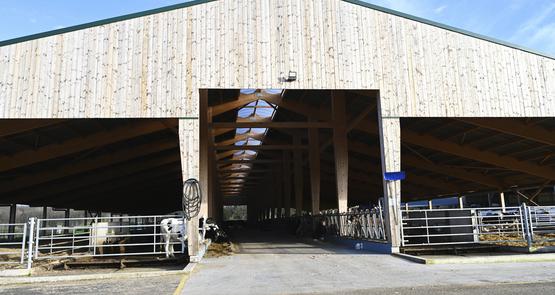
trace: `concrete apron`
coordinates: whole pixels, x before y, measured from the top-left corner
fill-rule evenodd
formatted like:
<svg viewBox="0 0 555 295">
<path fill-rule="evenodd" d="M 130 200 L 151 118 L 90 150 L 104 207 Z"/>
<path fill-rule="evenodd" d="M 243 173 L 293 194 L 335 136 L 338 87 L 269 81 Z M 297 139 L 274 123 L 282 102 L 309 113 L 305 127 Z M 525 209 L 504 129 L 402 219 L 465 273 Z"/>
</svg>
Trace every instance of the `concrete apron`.
<svg viewBox="0 0 555 295">
<path fill-rule="evenodd" d="M 515 254 L 483 255 L 459 256 L 448 255 L 426 256 L 418 256 L 401 253 L 393 253 L 392 255 L 420 264 L 477 264 L 500 263 L 509 263 L 532 262 L 555 262 L 555 253 L 529 254 Z"/>
<path fill-rule="evenodd" d="M 338 238 L 332 237 L 326 241 L 349 249 L 353 249 L 357 250 L 366 251 L 374 253 L 388 254 L 392 254 L 392 248 L 390 243 L 384 242 L 371 241 L 361 240 L 342 238 Z"/>
<path fill-rule="evenodd" d="M 191 257 L 190 261 L 184 269 L 180 270 L 163 270 L 120 273 L 102 273 L 94 274 L 72 275 L 50 276 L 33 276 L 33 269 L 17 269 L 0 271 L 0 285 L 22 284 L 35 283 L 47 283 L 56 282 L 79 281 L 89 280 L 110 279 L 135 278 L 155 277 L 167 275 L 190 274 L 202 259 L 211 243 L 210 240 L 208 240 L 200 246 L 199 256 Z"/>
</svg>

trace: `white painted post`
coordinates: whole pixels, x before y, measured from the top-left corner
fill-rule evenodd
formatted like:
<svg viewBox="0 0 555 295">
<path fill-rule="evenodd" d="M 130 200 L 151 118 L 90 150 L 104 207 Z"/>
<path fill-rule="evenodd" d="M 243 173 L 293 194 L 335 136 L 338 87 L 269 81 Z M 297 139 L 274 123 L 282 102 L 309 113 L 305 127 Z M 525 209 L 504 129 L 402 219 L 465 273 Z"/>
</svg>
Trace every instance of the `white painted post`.
<svg viewBox="0 0 555 295">
<path fill-rule="evenodd" d="M 503 214 L 504 213 L 506 212 L 505 199 L 504 192 L 500 192 L 500 202 Z"/>
<path fill-rule="evenodd" d="M 462 209 L 464 208 L 464 196 L 459 196 L 458 198 L 459 204 L 459 208 Z"/>
<path fill-rule="evenodd" d="M 20 262 L 20 264 L 23 264 L 24 260 L 25 247 L 25 243 L 27 236 L 27 223 L 24 224 L 22 240 L 21 245 Z"/>
<path fill-rule="evenodd" d="M 35 218 L 30 218 L 29 221 L 29 226 L 28 231 L 29 229 L 28 249 L 27 265 L 27 269 L 30 270 L 32 266 L 33 252 L 33 237 L 35 221 Z M 37 247 L 38 249 L 38 245 L 37 243 Z M 38 234 L 37 237 L 38 239 Z"/>
</svg>

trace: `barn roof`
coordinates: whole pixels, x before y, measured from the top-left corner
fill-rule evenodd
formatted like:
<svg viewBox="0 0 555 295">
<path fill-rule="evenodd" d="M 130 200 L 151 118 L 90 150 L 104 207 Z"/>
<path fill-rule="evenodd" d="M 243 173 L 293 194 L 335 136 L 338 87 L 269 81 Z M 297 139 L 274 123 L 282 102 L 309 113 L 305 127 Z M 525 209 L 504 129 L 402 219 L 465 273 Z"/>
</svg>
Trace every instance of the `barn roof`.
<svg viewBox="0 0 555 295">
<path fill-rule="evenodd" d="M 0 41 L 0 47 L 22 42 L 70 32 L 107 24 L 131 19 L 160 13 L 173 10 L 180 9 L 206 3 L 213 2 L 219 0 L 195 0 L 187 2 L 124 15 L 82 24 L 35 34 L 24 36 L 3 41 Z M 515 44 L 494 38 L 444 24 L 383 7 L 358 0 L 339 0 L 349 3 L 362 6 L 371 9 L 400 17 L 426 24 L 479 39 L 509 47 L 555 60 L 555 56 Z"/>
</svg>

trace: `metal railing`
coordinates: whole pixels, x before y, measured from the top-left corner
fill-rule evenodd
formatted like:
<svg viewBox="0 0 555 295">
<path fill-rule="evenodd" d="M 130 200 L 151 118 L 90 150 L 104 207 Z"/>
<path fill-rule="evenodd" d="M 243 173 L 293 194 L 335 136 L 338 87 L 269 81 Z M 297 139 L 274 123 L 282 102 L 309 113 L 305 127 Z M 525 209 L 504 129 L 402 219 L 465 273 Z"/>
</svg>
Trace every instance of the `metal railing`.
<svg viewBox="0 0 555 295">
<path fill-rule="evenodd" d="M 339 213 L 335 211 L 326 211 L 316 217 L 316 220 L 323 222 L 325 228 L 326 235 L 333 236 L 356 239 L 374 241 L 386 241 L 387 239 L 385 232 L 385 228 L 383 215 L 383 211 L 381 207 L 375 207 L 375 208 L 363 210 L 352 210 L 346 213 Z"/>
<path fill-rule="evenodd" d="M 27 223 L 14 223 L 10 224 L 0 224 L 0 264 L 23 264 L 25 259 L 26 254 L 25 247 L 26 249 L 27 231 Z"/>
<path fill-rule="evenodd" d="M 555 241 L 555 207 L 543 206 L 536 206 L 530 207 L 523 205 L 519 207 L 503 207 L 440 209 L 401 209 L 402 221 L 402 246 L 442 245 L 461 244 L 490 244 L 510 246 L 531 246 L 536 244 Z"/>
<path fill-rule="evenodd" d="M 534 206 L 532 207 L 528 207 L 528 218 L 530 225 L 530 232 L 531 240 L 535 243 L 541 244 L 544 243 L 555 242 L 555 206 Z"/>
<path fill-rule="evenodd" d="M 35 230 L 33 259 L 69 258 L 84 257 L 136 256 L 141 255 L 161 255 L 166 253 L 164 248 L 165 242 L 162 237 L 164 234 L 160 232 L 160 222 L 166 218 L 182 219 L 184 217 L 171 215 L 158 216 L 133 216 L 105 217 L 37 219 Z M 174 253 L 186 253 L 185 246 L 179 241 L 172 240 L 169 244 L 176 249 Z"/>
</svg>

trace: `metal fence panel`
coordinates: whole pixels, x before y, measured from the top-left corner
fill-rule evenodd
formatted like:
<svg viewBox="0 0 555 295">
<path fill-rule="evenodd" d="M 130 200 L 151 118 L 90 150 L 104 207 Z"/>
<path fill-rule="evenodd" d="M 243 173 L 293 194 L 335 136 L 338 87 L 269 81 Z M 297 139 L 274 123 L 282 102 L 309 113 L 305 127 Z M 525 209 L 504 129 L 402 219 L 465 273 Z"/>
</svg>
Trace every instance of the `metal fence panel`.
<svg viewBox="0 0 555 295">
<path fill-rule="evenodd" d="M 120 216 L 104 217 L 70 218 L 37 219 L 35 233 L 34 259 L 93 257 L 132 256 L 141 255 L 161 255 L 166 254 L 164 247 L 166 243 L 163 238 L 164 234 L 160 232 L 160 222 L 166 218 L 182 219 L 186 223 L 182 216 L 167 215 L 163 216 Z M 182 243 L 174 240 L 169 243 L 174 249 L 174 253 L 181 254 L 186 253 L 186 242 Z"/>
<path fill-rule="evenodd" d="M 555 206 L 533 206 L 528 208 L 528 217 L 530 225 L 530 233 L 533 243 L 546 243 L 555 241 Z"/>
<path fill-rule="evenodd" d="M 526 240 L 525 222 L 523 216 L 524 212 L 522 207 L 507 207 L 503 208 L 494 207 L 490 208 L 468 208 L 446 209 L 408 209 L 401 210 L 402 218 L 402 246 L 441 245 L 459 244 L 520 242 Z"/>
<path fill-rule="evenodd" d="M 25 247 L 26 249 L 27 231 L 27 223 L 13 223 L 11 224 L 0 224 L 0 264 L 23 264 L 26 256 Z"/>
</svg>

